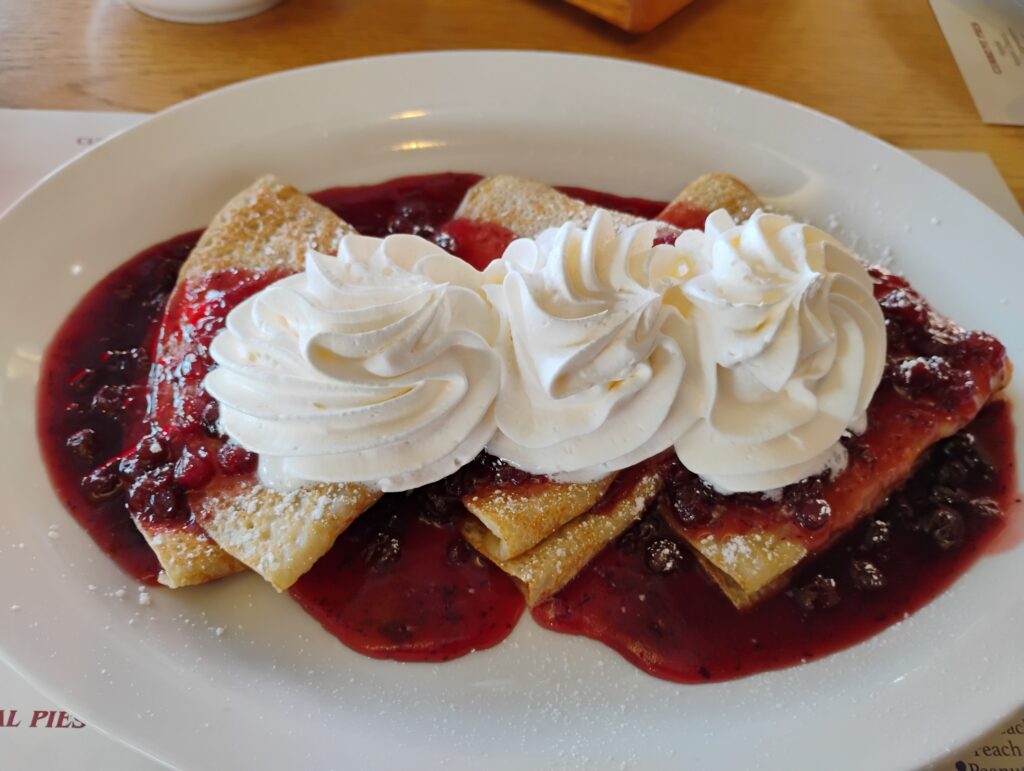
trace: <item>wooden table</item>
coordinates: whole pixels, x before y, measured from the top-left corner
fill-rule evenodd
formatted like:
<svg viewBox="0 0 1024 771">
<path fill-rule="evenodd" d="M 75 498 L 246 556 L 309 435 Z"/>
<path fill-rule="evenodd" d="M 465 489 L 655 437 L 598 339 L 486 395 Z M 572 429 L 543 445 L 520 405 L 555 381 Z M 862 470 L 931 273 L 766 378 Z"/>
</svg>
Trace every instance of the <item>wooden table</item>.
<svg viewBox="0 0 1024 771">
<path fill-rule="evenodd" d="M 255 18 L 224 25 L 192 26 L 161 22 L 136 13 L 121 0 L 63 0 L 47 3 L 0 0 L 0 107 L 153 111 L 229 83 L 292 67 L 382 53 L 459 48 L 543 49 L 622 57 L 713 76 L 791 99 L 835 116 L 902 147 L 983 151 L 990 154 L 1020 201 L 1024 203 L 1024 128 L 983 125 L 926 0 L 700 0 L 643 37 L 630 36 L 557 0 L 290 0 Z M 988 741 L 1004 740 L 994 732 Z"/>
<path fill-rule="evenodd" d="M 589 53 L 639 60 L 716 77 L 792 99 L 833 115 L 902 147 L 984 151 L 990 154 L 1020 201 L 1024 201 L 1024 128 L 983 125 L 926 0 L 699 0 L 647 35 L 633 37 L 556 0 L 288 0 L 271 11 L 241 22 L 208 26 L 181 25 L 154 20 L 132 10 L 121 0 L 66 0 L 43 4 L 10 0 L 0 5 L 0 107 L 19 107 L 153 111 L 225 84 L 291 67 L 381 53 L 456 48 L 528 48 Z"/>
</svg>

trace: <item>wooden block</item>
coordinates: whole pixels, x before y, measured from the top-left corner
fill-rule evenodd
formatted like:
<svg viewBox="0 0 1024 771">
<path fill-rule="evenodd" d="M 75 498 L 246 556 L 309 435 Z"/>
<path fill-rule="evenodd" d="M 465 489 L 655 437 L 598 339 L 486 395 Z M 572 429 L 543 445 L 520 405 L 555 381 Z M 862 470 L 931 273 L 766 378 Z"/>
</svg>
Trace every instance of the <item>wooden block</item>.
<svg viewBox="0 0 1024 771">
<path fill-rule="evenodd" d="M 566 0 L 570 3 L 629 32 L 640 33 L 649 31 L 688 4 L 693 0 Z"/>
</svg>

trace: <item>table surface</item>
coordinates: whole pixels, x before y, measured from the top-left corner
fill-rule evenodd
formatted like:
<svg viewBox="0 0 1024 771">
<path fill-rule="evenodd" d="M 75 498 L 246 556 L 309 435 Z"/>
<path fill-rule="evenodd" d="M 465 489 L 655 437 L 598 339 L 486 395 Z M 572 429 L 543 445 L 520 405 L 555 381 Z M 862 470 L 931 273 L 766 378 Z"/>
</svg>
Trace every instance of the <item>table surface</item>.
<svg viewBox="0 0 1024 771">
<path fill-rule="evenodd" d="M 380 53 L 461 48 L 543 49 L 622 57 L 712 76 L 801 102 L 903 147 L 981 151 L 990 154 L 1018 200 L 1024 203 L 1024 128 L 989 126 L 981 121 L 926 0 L 699 0 L 647 35 L 634 37 L 557 0 L 291 0 L 253 19 L 223 25 L 191 26 L 156 21 L 130 9 L 123 0 L 67 0 L 44 4 L 11 0 L 0 5 L 0 107 L 96 110 L 154 111 L 223 85 L 288 68 Z"/>
<path fill-rule="evenodd" d="M 62 0 L 58 3 L 0 2 L 0 107 L 153 111 L 226 84 L 288 68 L 341 59 L 392 52 L 462 48 L 500 48 L 569 51 L 633 59 L 719 78 L 788 98 L 830 114 L 902 147 L 982 151 L 990 154 L 1019 201 L 1024 200 L 1024 128 L 983 124 L 926 0 L 858 0 L 852 3 L 817 0 L 699 0 L 645 36 L 632 36 L 557 0 L 287 0 L 267 13 L 239 22 L 205 26 L 181 25 L 151 19 L 129 8 L 124 0 Z"/>
</svg>

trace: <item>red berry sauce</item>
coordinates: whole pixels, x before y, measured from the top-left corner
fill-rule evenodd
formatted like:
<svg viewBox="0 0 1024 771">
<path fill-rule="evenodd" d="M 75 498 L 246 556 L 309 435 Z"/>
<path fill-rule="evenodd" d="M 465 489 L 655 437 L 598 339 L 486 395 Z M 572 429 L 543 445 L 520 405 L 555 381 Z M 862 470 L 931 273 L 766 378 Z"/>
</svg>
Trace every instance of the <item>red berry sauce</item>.
<svg viewBox="0 0 1024 771">
<path fill-rule="evenodd" d="M 224 325 L 228 313 L 241 302 L 284 275 L 282 271 L 259 272 L 228 270 L 193 281 L 182 282 L 173 293 L 156 339 L 149 377 L 149 409 L 146 419 L 148 427 L 142 439 L 122 457 L 121 466 L 128 492 L 128 509 L 142 530 L 150 534 L 163 528 L 199 528 L 187 499 L 190 493 L 201 490 L 220 478 L 255 474 L 257 457 L 218 432 L 219 405 L 203 389 L 203 380 L 213 365 L 208 345 Z M 162 448 L 157 457 L 136 471 L 129 466 L 158 446 Z"/>
<path fill-rule="evenodd" d="M 457 498 L 436 499 L 418 490 L 416 495 L 388 495 L 356 521 L 335 544 L 290 590 L 293 597 L 330 632 L 351 648 L 373 657 L 410 661 L 446 661 L 499 643 L 512 631 L 524 608 L 523 596 L 511 580 L 464 541 L 455 527 L 462 508 Z"/>
<path fill-rule="evenodd" d="M 553 598 L 532 610 L 537 623 L 556 631 L 587 636 L 605 643 L 642 669 L 661 678 L 687 683 L 727 680 L 816 659 L 866 639 L 922 607 L 949 586 L 986 548 L 1004 526 L 1002 514 L 1017 495 L 1009 404 L 999 401 L 987 407 L 966 432 L 940 446 L 910 484 L 873 518 L 862 522 L 819 558 L 800 566 L 789 590 L 740 613 L 703 571 L 659 513 L 653 508 Z M 963 462 L 985 471 L 950 493 L 937 492 L 933 482 Z M 968 433 L 977 439 L 976 451 L 962 440 Z"/>
<path fill-rule="evenodd" d="M 151 247 L 109 274 L 80 301 L 61 327 L 46 353 L 38 395 L 38 432 L 43 455 L 57 494 L 71 513 L 96 542 L 129 576 L 153 584 L 160 566 L 129 516 L 118 457 L 125 449 L 134 445 L 143 434 L 150 356 L 157 331 L 181 265 L 196 242 L 200 233 L 189 233 Z"/>
<path fill-rule="evenodd" d="M 677 463 L 661 501 L 556 596 L 533 611 L 535 619 L 549 628 L 598 638 L 653 675 L 684 682 L 727 679 L 818 657 L 872 635 L 927 602 L 959 575 L 1004 526 L 1003 511 L 1016 493 L 1012 427 L 1005 403 L 989 406 L 966 432 L 943 443 L 909 484 L 871 521 L 861 523 L 821 557 L 802 566 L 792 588 L 746 613 L 739 614 L 703 573 L 663 516 L 690 516 L 684 527 L 715 527 L 714 504 Z M 187 494 L 225 476 L 254 474 L 255 458 L 216 433 L 217 408 L 200 386 L 211 364 L 207 347 L 233 306 L 279 276 L 228 271 L 179 290 L 161 332 L 160 325 L 180 266 L 199 236 L 193 232 L 154 246 L 111 273 L 86 296 L 60 329 L 45 358 L 39 394 L 38 435 L 57 495 L 100 547 L 137 580 L 153 582 L 159 567 L 134 524 L 198 527 L 187 510 Z M 442 661 L 497 644 L 511 631 L 523 609 L 523 599 L 511 580 L 470 548 L 458 535 L 459 496 L 469 484 L 519 484 L 523 475 L 484 455 L 456 476 L 410 494 L 386 496 L 342 535 L 332 549 L 291 589 L 292 596 L 343 643 L 365 655 L 411 661 Z M 377 185 L 324 190 L 314 196 L 367 236 L 409 231 L 432 239 L 480 269 L 499 255 L 514 235 L 505 229 L 451 219 L 465 192 L 480 177 L 468 174 L 439 174 L 393 180 Z M 950 362 L 949 351 L 928 351 L 933 342 L 918 333 L 929 312 L 900 278 L 878 273 L 893 351 L 914 362 L 890 367 L 885 386 L 905 399 L 956 411 L 956 367 L 993 358 L 992 338 L 978 335 L 960 343 L 964 359 Z M 590 202 L 683 227 L 700 227 L 706 212 L 573 188 L 561 189 Z M 814 503 L 819 490 L 811 479 L 792 500 L 792 527 L 820 540 L 833 524 Z M 159 338 L 159 360 L 151 365 Z"/>
<path fill-rule="evenodd" d="M 660 503 L 555 597 L 532 611 L 546 628 L 598 638 L 653 675 L 686 683 L 730 679 L 818 658 L 869 637 L 927 603 L 961 574 L 1001 531 L 1017 497 L 1010 408 L 1003 400 L 990 404 L 967 429 L 938 444 L 902 490 L 891 496 L 875 517 L 855 523 L 866 497 L 882 478 L 902 479 L 898 471 L 941 427 L 962 425 L 989 394 L 984 384 L 1000 379 L 1005 363 L 1003 346 L 988 334 L 966 331 L 935 314 L 903 278 L 872 268 L 876 294 L 885 315 L 888 341 L 886 373 L 868 411 L 868 431 L 846 441 L 850 459 L 846 470 L 832 481 L 814 477 L 784 489 L 781 503 L 756 495 L 721 496 L 676 462 Z M 680 535 L 697 541 L 705 535 L 740 534 L 764 530 L 802 543 L 816 558 L 800 564 L 789 591 L 739 613 L 681 545 Z"/>
</svg>

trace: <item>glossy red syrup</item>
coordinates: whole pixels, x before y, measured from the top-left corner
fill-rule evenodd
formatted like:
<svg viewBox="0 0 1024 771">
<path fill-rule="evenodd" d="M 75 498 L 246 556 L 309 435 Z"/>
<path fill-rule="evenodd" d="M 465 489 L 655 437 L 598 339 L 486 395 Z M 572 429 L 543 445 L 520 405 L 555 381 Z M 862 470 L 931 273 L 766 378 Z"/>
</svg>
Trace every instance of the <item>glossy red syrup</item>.
<svg viewBox="0 0 1024 771">
<path fill-rule="evenodd" d="M 629 214 L 647 220 L 663 219 L 662 215 L 666 210 L 665 202 L 636 197 L 626 197 L 580 187 L 568 186 L 557 186 L 558 190 L 570 196 L 596 206 Z M 706 216 L 706 212 L 696 227 L 703 227 L 703 221 Z M 681 226 L 673 220 L 665 219 L 677 225 Z"/>
<path fill-rule="evenodd" d="M 466 191 L 481 179 L 480 175 L 463 173 L 442 173 L 398 178 L 375 185 L 329 188 L 310 195 L 316 200 L 336 213 L 363 235 L 381 237 L 395 233 L 410 233 L 432 239 L 453 216 Z"/>
<path fill-rule="evenodd" d="M 281 271 L 259 272 L 229 270 L 180 283 L 172 295 L 156 339 L 149 376 L 149 405 L 142 437 L 119 458 L 119 471 L 127 496 L 127 507 L 139 528 L 151 536 L 169 530 L 203 532 L 188 502 L 188 496 L 226 477 L 253 476 L 258 458 L 220 434 L 217 427 L 219 407 L 201 385 L 213 365 L 208 346 L 223 327 L 228 313 L 244 300 L 284 275 Z"/>
<path fill-rule="evenodd" d="M 793 590 L 741 615 L 703 575 L 654 508 L 556 597 L 533 612 L 544 626 L 600 639 L 652 674 L 685 682 L 731 678 L 818 657 L 872 635 L 928 601 L 969 565 L 1003 525 L 986 498 L 1006 505 L 1016 489 L 1009 410 L 999 404 L 988 407 L 971 428 L 976 446 L 953 439 L 879 516 L 889 527 L 863 523 L 817 561 L 802 567 Z M 167 312 L 173 321 L 161 336 L 159 325 L 179 268 L 199 235 L 193 232 L 152 247 L 110 274 L 84 298 L 57 334 L 45 359 L 39 397 L 38 435 L 58 495 L 101 548 L 134 578 L 152 583 L 159 567 L 131 519 L 133 512 L 144 526 L 182 526 L 184 496 L 221 475 L 251 473 L 251 458 L 228 451 L 215 428 L 216 412 L 199 386 L 210 363 L 206 347 L 232 307 L 276 276 L 221 273 L 189 288 Z M 483 458 L 460 476 L 409 495 L 390 495 L 361 517 L 292 590 L 294 598 L 345 644 L 370 656 L 413 661 L 441 661 L 496 644 L 511 631 L 524 606 L 512 582 L 465 544 L 457 534 L 458 497 L 469 477 L 522 481 L 493 459 Z M 314 196 L 368 236 L 408 231 L 431 238 L 481 269 L 497 257 L 514 235 L 501 228 L 451 220 L 459 201 L 478 175 L 441 174 L 399 179 L 373 186 L 328 189 Z M 701 226 L 705 212 L 571 188 L 562 189 L 589 202 L 686 227 Z M 974 471 L 941 500 L 934 499 L 935 477 L 959 478 L 964 464 Z M 906 383 L 916 398 L 942 402 L 925 378 Z M 142 441 L 155 434 L 166 444 L 157 451 Z M 874 573 L 850 567 L 868 561 L 878 569 Z M 885 588 L 864 589 L 880 573 Z M 893 312 L 913 317 L 914 303 Z"/>
<path fill-rule="evenodd" d="M 161 319 L 181 265 L 198 239 L 199 233 L 189 233 L 151 247 L 108 275 L 83 298 L 58 331 L 44 360 L 38 397 L 38 433 L 43 455 L 57 494 L 74 517 L 104 551 L 130 576 L 147 583 L 154 583 L 160 567 L 128 514 L 123 485 L 115 469 L 105 488 L 82 484 L 104 462 L 117 456 L 140 437 L 145 413 L 147 384 L 151 354 Z"/>
<path fill-rule="evenodd" d="M 522 595 L 509 578 L 465 543 L 456 529 L 458 499 L 453 499 L 439 511 L 421 495 L 389 495 L 357 520 L 328 553 L 290 589 L 292 596 L 330 632 L 346 645 L 369 656 L 407 661 L 446 661 L 497 644 L 511 632 L 525 607 Z"/>
<path fill-rule="evenodd" d="M 601 641 L 650 674 L 683 683 L 727 680 L 819 658 L 868 638 L 917 610 L 950 585 L 986 548 L 1004 525 L 996 511 L 982 511 L 973 503 L 986 497 L 1007 508 L 1017 491 L 1013 452 L 1013 432 L 1007 404 L 998 401 L 986 409 L 967 431 L 976 437 L 984 461 L 993 468 L 991 479 L 967 485 L 948 508 L 959 521 L 936 536 L 935 510 L 947 506 L 928 495 L 934 479 L 949 462 L 963 459 L 963 448 L 953 446 L 948 454 L 940 449 L 902 494 L 870 521 L 862 522 L 819 559 L 800 567 L 791 589 L 760 604 L 748 612 L 739 612 L 697 565 L 697 561 L 653 508 L 556 596 L 533 610 L 534 619 L 551 630 L 587 636 Z M 865 577 L 860 571 L 866 561 L 879 569 Z"/>
</svg>

